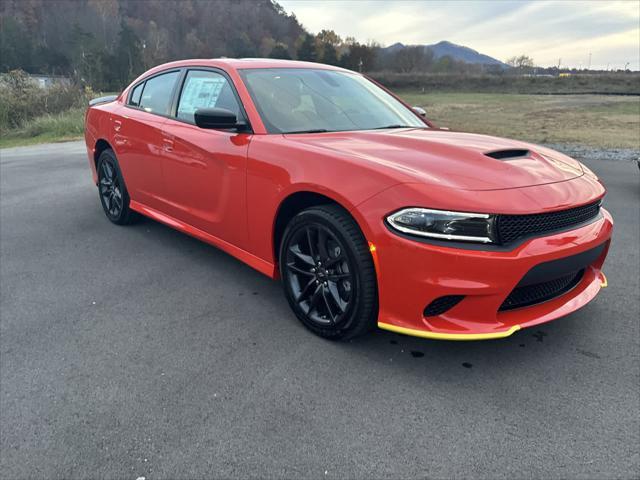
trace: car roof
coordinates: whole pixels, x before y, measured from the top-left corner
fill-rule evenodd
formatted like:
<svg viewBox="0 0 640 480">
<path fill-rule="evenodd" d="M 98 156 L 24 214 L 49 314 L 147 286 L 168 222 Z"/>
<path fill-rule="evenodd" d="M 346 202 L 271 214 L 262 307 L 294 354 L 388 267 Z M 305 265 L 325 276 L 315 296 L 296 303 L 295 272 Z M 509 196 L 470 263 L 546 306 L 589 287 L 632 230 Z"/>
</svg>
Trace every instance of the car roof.
<svg viewBox="0 0 640 480">
<path fill-rule="evenodd" d="M 210 59 L 190 59 L 171 62 L 156 66 L 145 73 L 155 72 L 169 68 L 173 68 L 191 66 L 207 66 L 238 70 L 243 69 L 287 68 L 323 69 L 341 71 L 350 71 L 340 67 L 320 63 L 292 60 L 288 60 L 264 58 L 231 58 L 221 57 Z"/>
<path fill-rule="evenodd" d="M 221 57 L 210 59 L 187 59 L 170 62 L 156 66 L 146 71 L 140 75 L 125 88 L 118 97 L 121 102 L 124 99 L 132 87 L 144 79 L 167 70 L 193 66 L 196 67 L 216 67 L 228 71 L 232 70 L 281 68 L 291 68 L 318 69 L 357 73 L 350 70 L 335 66 L 312 62 L 264 58 L 229 58 Z"/>
</svg>

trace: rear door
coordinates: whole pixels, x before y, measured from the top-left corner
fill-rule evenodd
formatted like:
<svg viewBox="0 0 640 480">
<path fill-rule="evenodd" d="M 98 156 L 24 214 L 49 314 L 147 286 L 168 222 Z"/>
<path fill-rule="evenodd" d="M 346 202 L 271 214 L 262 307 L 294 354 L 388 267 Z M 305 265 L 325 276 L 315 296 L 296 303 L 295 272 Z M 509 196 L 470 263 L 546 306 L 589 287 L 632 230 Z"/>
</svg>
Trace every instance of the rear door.
<svg viewBox="0 0 640 480">
<path fill-rule="evenodd" d="M 164 123 L 162 135 L 165 147 L 163 164 L 167 196 L 170 201 L 170 215 L 197 228 L 237 246 L 244 246 L 247 238 L 246 217 L 246 167 L 248 148 L 252 134 L 226 130 L 201 129 L 194 124 L 194 113 L 197 108 L 223 108 L 233 111 L 241 121 L 248 121 L 231 80 L 222 70 L 193 68 L 186 71 L 173 116 Z"/>
<path fill-rule="evenodd" d="M 181 71 L 178 69 L 160 73 L 141 82 L 132 88 L 125 107 L 121 111 L 121 117 L 113 119 L 114 135 L 119 161 L 131 199 L 153 208 L 163 210 L 166 203 L 166 194 L 162 169 L 162 161 L 163 143 L 162 128 L 170 112 Z"/>
</svg>

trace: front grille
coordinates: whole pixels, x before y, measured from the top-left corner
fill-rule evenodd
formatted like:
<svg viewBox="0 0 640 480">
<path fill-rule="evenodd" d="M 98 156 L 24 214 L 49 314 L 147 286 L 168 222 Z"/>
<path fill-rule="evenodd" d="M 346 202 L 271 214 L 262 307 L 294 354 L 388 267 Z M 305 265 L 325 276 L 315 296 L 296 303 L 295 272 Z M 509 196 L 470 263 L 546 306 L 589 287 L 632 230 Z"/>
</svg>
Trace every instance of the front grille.
<svg viewBox="0 0 640 480">
<path fill-rule="evenodd" d="M 425 317 L 441 315 L 459 303 L 464 297 L 460 295 L 451 295 L 439 297 L 434 300 L 425 308 L 424 313 Z"/>
<path fill-rule="evenodd" d="M 508 310 L 533 305 L 539 303 L 555 298 L 567 292 L 577 285 L 583 276 L 584 270 L 577 271 L 552 280 L 536 284 L 517 287 L 512 291 L 499 308 L 500 311 Z"/>
<path fill-rule="evenodd" d="M 566 228 L 583 223 L 594 218 L 598 215 L 600 208 L 600 202 L 598 202 L 566 210 L 547 213 L 524 215 L 497 215 L 497 231 L 499 243 L 506 244 L 510 243 L 522 238 L 534 235 L 538 235 Z"/>
</svg>

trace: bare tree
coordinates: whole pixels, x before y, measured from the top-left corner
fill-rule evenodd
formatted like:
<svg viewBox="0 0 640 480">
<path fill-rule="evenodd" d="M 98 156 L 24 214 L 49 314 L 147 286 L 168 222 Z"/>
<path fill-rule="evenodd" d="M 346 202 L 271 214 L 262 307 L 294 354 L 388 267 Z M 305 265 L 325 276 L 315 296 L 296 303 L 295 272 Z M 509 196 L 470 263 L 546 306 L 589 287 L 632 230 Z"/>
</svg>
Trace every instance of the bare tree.
<svg viewBox="0 0 640 480">
<path fill-rule="evenodd" d="M 515 56 L 510 58 L 505 62 L 509 65 L 520 70 L 529 70 L 535 66 L 534 59 L 526 55 L 521 55 L 519 56 Z"/>
</svg>

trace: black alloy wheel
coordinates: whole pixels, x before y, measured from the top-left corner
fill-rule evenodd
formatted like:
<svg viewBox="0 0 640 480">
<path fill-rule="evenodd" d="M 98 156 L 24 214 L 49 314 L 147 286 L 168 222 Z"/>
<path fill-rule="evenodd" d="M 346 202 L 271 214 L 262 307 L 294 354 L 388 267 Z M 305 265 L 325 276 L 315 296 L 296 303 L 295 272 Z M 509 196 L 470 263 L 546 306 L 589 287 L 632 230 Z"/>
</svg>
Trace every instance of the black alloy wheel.
<svg viewBox="0 0 640 480">
<path fill-rule="evenodd" d="M 292 220 L 285 232 L 280 254 L 280 264 L 286 296 L 292 308 L 302 323 L 314 332 L 326 338 L 337 339 L 351 338 L 367 331 L 375 324 L 375 316 L 377 312 L 375 271 L 367 244 L 357 225 L 347 212 L 336 206 L 329 205 L 310 208 L 300 213 Z"/>
<path fill-rule="evenodd" d="M 97 165 L 99 197 L 104 211 L 108 219 L 116 224 L 122 225 L 130 223 L 135 218 L 135 214 L 129 207 L 129 196 L 115 156 L 111 150 L 106 150 L 100 154 Z"/>
</svg>

